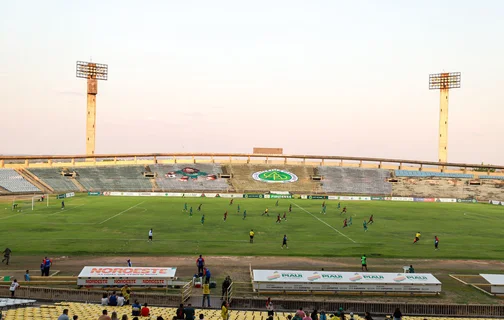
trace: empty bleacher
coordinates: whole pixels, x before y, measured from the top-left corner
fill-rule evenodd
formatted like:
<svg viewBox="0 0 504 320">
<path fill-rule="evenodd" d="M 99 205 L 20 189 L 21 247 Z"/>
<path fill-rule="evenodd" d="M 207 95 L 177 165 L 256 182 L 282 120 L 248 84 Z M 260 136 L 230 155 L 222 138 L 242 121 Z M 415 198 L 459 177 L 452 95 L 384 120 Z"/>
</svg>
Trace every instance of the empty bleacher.
<svg viewBox="0 0 504 320">
<path fill-rule="evenodd" d="M 40 190 L 22 177 L 20 174 L 13 169 L 0 169 L 0 187 L 1 187 L 10 192 L 28 193 L 33 192 L 40 192 Z"/>
<path fill-rule="evenodd" d="M 431 177 L 452 178 L 467 179 L 471 179 L 475 176 L 473 174 L 453 173 L 435 172 L 425 171 L 421 171 L 399 170 L 395 170 L 395 176 L 398 177 L 415 177 L 422 178 Z"/>
<path fill-rule="evenodd" d="M 479 179 L 498 180 L 504 180 L 504 176 L 488 175 L 489 176 L 485 175 L 481 175 L 480 174 Z"/>
<path fill-rule="evenodd" d="M 133 165 L 131 166 L 110 166 L 88 167 L 79 167 L 68 169 L 77 172 L 77 180 L 86 190 L 91 191 L 152 191 L 152 186 L 149 180 L 143 176 L 144 166 L 138 165 Z"/>
<path fill-rule="evenodd" d="M 340 167 L 322 166 L 318 168 L 319 174 L 323 176 L 322 188 L 326 193 L 349 194 L 384 195 L 390 195 L 392 191 L 392 187 L 387 180 L 390 176 L 389 170 L 352 168 Z"/>
<path fill-rule="evenodd" d="M 232 174 L 231 182 L 235 191 L 238 192 L 256 192 L 283 191 L 311 193 L 320 191 L 320 182 L 311 180 L 311 176 L 315 175 L 314 168 L 310 166 L 292 165 L 253 164 L 227 164 L 225 167 L 228 173 Z M 273 184 L 254 180 L 252 177 L 254 173 L 270 169 L 276 169 L 283 170 L 294 173 L 298 177 L 298 181 L 290 183 L 277 183 Z"/>
<path fill-rule="evenodd" d="M 158 188 L 162 191 L 217 191 L 221 192 L 229 190 L 229 185 L 226 179 L 219 178 L 219 175 L 223 173 L 222 168 L 219 164 L 174 164 L 172 165 L 158 164 L 150 166 L 151 171 L 156 174 L 156 183 Z M 180 172 L 185 168 L 193 168 L 199 170 L 200 174 L 193 175 L 196 179 L 189 178 L 187 181 L 179 181 L 185 175 Z M 173 177 L 166 177 L 165 175 L 170 172 L 174 172 L 175 173 Z M 207 177 L 214 175 L 218 178 L 213 180 L 208 180 Z"/>
<path fill-rule="evenodd" d="M 57 192 L 72 192 L 70 191 L 78 192 L 79 188 L 72 182 L 70 177 L 64 177 L 61 173 L 61 168 L 50 168 L 46 169 L 38 168 L 31 168 L 28 170 L 46 183 Z"/>
</svg>

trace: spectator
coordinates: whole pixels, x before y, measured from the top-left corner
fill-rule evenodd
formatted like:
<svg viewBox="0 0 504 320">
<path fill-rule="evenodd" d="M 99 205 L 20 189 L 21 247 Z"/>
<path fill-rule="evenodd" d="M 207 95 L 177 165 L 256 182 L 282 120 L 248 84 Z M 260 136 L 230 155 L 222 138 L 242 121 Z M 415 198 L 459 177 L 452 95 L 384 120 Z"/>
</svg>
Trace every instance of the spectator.
<svg viewBox="0 0 504 320">
<path fill-rule="evenodd" d="M 410 265 L 409 269 L 409 273 L 415 273 L 415 271 L 412 265 Z"/>
<path fill-rule="evenodd" d="M 209 285 L 210 284 L 206 283 L 204 284 L 203 285 L 203 296 L 202 307 L 205 307 L 205 298 L 207 301 L 208 307 L 211 308 L 210 297 L 210 290 Z"/>
<path fill-rule="evenodd" d="M 200 314 L 199 316 L 199 320 L 206 320 L 204 318 L 204 314 Z"/>
<path fill-rule="evenodd" d="M 228 292 L 228 290 L 231 284 L 231 280 L 229 276 L 227 276 L 223 282 L 222 285 L 222 291 L 221 300 L 228 300 L 227 294 Z M 227 299 L 224 299 L 225 298 Z"/>
<path fill-rule="evenodd" d="M 108 315 L 108 313 L 106 309 L 102 311 L 102 315 L 97 319 L 99 320 L 111 320 L 111 319 Z"/>
<path fill-rule="evenodd" d="M 19 286 L 20 288 L 19 282 L 18 284 L 17 279 L 13 279 L 13 280 L 9 289 L 11 293 L 11 297 L 14 297 L 15 295 L 15 291 L 16 291 Z"/>
<path fill-rule="evenodd" d="M 132 263 L 130 259 L 127 259 L 127 267 L 131 268 L 132 267 Z"/>
<path fill-rule="evenodd" d="M 62 315 L 61 314 L 58 318 L 58 320 L 69 320 L 68 313 L 68 309 L 64 309 Z"/>
<path fill-rule="evenodd" d="M 199 257 L 196 262 L 196 265 L 198 269 L 198 276 L 200 277 L 202 276 L 204 271 L 203 269 L 205 265 L 205 261 L 203 257 L 202 259 L 202 255 L 199 255 Z"/>
<path fill-rule="evenodd" d="M 138 320 L 140 319 L 136 316 L 131 320 Z"/>
<path fill-rule="evenodd" d="M 124 297 L 125 301 L 124 304 L 127 305 L 129 304 L 130 297 L 131 291 L 128 285 L 126 284 L 121 288 L 121 292 Z"/>
<path fill-rule="evenodd" d="M 210 282 L 211 274 L 209 268 L 205 267 L 203 270 L 205 278 L 205 283 L 209 283 Z"/>
<path fill-rule="evenodd" d="M 139 300 L 135 300 L 135 301 L 132 306 L 132 316 L 140 316 L 141 314 L 141 306 L 138 301 Z"/>
<path fill-rule="evenodd" d="M 297 315 L 302 318 L 304 318 L 306 314 L 304 313 L 306 312 L 304 312 L 302 307 L 301 307 L 296 311 L 296 315 Z"/>
<path fill-rule="evenodd" d="M 165 319 L 161 316 L 159 316 L 155 319 L 158 320 L 163 320 Z"/>
<path fill-rule="evenodd" d="M 341 306 L 339 309 L 339 315 L 341 320 L 345 320 L 345 315 L 344 310 Z"/>
<path fill-rule="evenodd" d="M 146 303 L 144 303 L 144 305 L 142 309 L 141 310 L 141 316 L 144 317 L 150 316 L 150 309 L 148 308 L 148 304 Z"/>
<path fill-rule="evenodd" d="M 399 308 L 396 308 L 393 314 L 393 320 L 402 320 L 402 314 Z"/>
<path fill-rule="evenodd" d="M 117 306 L 123 306 L 125 303 L 125 299 L 122 293 L 121 292 L 117 298 Z"/>
<path fill-rule="evenodd" d="M 323 309 L 320 313 L 320 315 L 319 319 L 322 320 L 327 320 L 327 318 L 326 314 L 324 310 Z"/>
<path fill-rule="evenodd" d="M 307 314 L 306 313 L 304 318 L 303 316 L 303 320 L 312 320 L 310 316 Z"/>
<path fill-rule="evenodd" d="M 44 276 L 44 260 L 43 260 L 40 266 L 41 274 L 41 276 Z"/>
<path fill-rule="evenodd" d="M 45 257 L 43 261 L 43 276 L 49 276 L 50 268 L 52 265 L 52 260 L 46 257 Z"/>
<path fill-rule="evenodd" d="M 195 311 L 191 304 L 189 303 L 187 307 L 184 309 L 185 319 L 188 320 L 194 320 L 195 318 Z"/>
<path fill-rule="evenodd" d="M 111 320 L 119 320 L 116 312 L 114 311 L 113 313 L 112 311 Z"/>
<path fill-rule="evenodd" d="M 124 314 L 121 319 L 122 320 L 128 320 L 128 316 L 125 314 Z"/>
<path fill-rule="evenodd" d="M 268 315 L 268 317 L 274 316 L 274 311 L 273 304 L 270 297 L 269 296 L 266 302 L 266 307 Z"/>
<path fill-rule="evenodd" d="M 287 318 L 288 320 L 292 320 L 292 315 L 288 315 Z"/>
<path fill-rule="evenodd" d="M 24 280 L 27 282 L 31 281 L 30 280 L 29 270 L 26 270 L 26 272 L 24 276 Z"/>
<path fill-rule="evenodd" d="M 293 320 L 301 320 L 304 318 L 302 317 L 301 317 L 297 312 L 292 319 Z"/>
<path fill-rule="evenodd" d="M 107 306 L 109 301 L 108 298 L 108 297 L 107 293 L 103 293 L 101 301 L 101 305 L 103 306 Z"/>
<path fill-rule="evenodd" d="M 108 304 L 110 306 L 117 306 L 117 296 L 115 291 L 113 291 L 111 296 L 109 297 Z"/>
<path fill-rule="evenodd" d="M 221 312 L 222 320 L 228 320 L 229 318 L 229 303 L 228 305 L 227 301 L 223 301 L 221 307 Z"/>
<path fill-rule="evenodd" d="M 348 320 L 355 320 L 354 317 L 354 315 L 352 311 L 350 314 L 350 319 Z"/>
<path fill-rule="evenodd" d="M 183 320 L 184 318 L 184 305 L 182 304 L 181 303 L 179 307 L 176 311 L 176 318 L 179 319 Z"/>
<path fill-rule="evenodd" d="M 318 311 L 316 309 L 312 312 L 311 316 L 312 320 L 318 320 Z"/>
<path fill-rule="evenodd" d="M 367 320 L 373 320 L 373 319 L 370 313 L 369 312 L 365 312 L 365 314 L 364 319 Z"/>
<path fill-rule="evenodd" d="M 78 320 L 78 316 L 76 315 L 74 315 L 73 318 L 73 320 Z"/>
</svg>

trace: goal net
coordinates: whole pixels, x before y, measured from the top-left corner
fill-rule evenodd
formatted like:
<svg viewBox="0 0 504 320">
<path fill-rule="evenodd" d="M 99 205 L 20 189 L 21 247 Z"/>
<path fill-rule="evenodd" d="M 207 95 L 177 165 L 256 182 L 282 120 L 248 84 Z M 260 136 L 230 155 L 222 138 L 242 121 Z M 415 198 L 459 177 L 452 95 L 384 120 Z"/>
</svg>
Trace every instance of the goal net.
<svg viewBox="0 0 504 320">
<path fill-rule="evenodd" d="M 11 209 L 13 211 L 21 212 L 25 210 L 35 210 L 41 207 L 49 207 L 49 194 L 44 194 L 42 195 L 20 195 L 13 198 Z"/>
</svg>

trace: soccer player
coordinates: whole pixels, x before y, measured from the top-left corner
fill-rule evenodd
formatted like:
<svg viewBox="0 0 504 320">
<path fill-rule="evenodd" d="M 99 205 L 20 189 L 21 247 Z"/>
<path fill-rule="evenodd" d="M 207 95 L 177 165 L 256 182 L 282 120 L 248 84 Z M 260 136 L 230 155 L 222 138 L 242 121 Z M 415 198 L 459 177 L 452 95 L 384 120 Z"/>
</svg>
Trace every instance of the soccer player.
<svg viewBox="0 0 504 320">
<path fill-rule="evenodd" d="M 197 211 L 201 211 L 202 204 L 199 204 Z"/>
<path fill-rule="evenodd" d="M 364 219 L 363 223 L 363 227 L 365 232 L 367 232 L 368 231 L 366 219 L 365 221 Z"/>
<path fill-rule="evenodd" d="M 234 199 L 232 197 L 229 204 L 230 206 L 234 204 L 233 203 Z"/>
<path fill-rule="evenodd" d="M 341 207 L 341 205 L 339 201 L 338 204 L 337 209 L 339 210 Z"/>
<path fill-rule="evenodd" d="M 415 240 L 414 238 L 413 244 L 419 241 L 421 236 L 421 233 L 419 232 L 418 231 L 415 235 Z"/>
<path fill-rule="evenodd" d="M 203 214 L 201 218 L 201 223 L 203 226 L 205 219 L 205 215 Z"/>
<path fill-rule="evenodd" d="M 65 204 L 63 200 L 61 203 L 61 208 L 62 210 L 65 209 Z"/>
<path fill-rule="evenodd" d="M 188 208 L 187 203 L 184 203 L 184 207 L 183 212 L 187 212 Z"/>
<path fill-rule="evenodd" d="M 223 221 L 224 219 L 224 223 L 227 219 L 227 217 L 228 213 L 229 212 L 225 211 Z"/>
<path fill-rule="evenodd" d="M 248 210 L 244 210 L 243 215 L 243 220 L 245 220 L 246 219 L 247 211 Z"/>
<path fill-rule="evenodd" d="M 346 206 L 345 206 L 340 214 L 344 214 L 345 213 L 346 215 L 347 211 Z"/>
<path fill-rule="evenodd" d="M 373 224 L 374 223 L 373 216 L 372 214 L 369 219 L 368 224 Z"/>
<path fill-rule="evenodd" d="M 344 222 L 343 228 L 347 227 L 348 226 L 346 217 L 344 221 L 343 224 Z"/>
<path fill-rule="evenodd" d="M 440 249 L 438 247 L 439 243 L 439 239 L 436 234 L 434 242 L 435 247 L 435 251 L 436 250 Z"/>
<path fill-rule="evenodd" d="M 367 259 L 366 255 L 362 255 L 361 260 L 361 269 L 362 271 L 366 271 L 366 272 L 368 271 L 367 266 Z"/>
<path fill-rule="evenodd" d="M 270 209 L 266 208 L 263 214 L 262 215 L 262 216 L 266 215 L 269 216 L 269 210 Z"/>
<path fill-rule="evenodd" d="M 284 210 L 283 218 L 282 219 L 286 221 L 287 220 L 286 216 L 286 212 Z"/>
<path fill-rule="evenodd" d="M 325 201 L 323 201 L 322 206 L 323 209 L 325 206 Z"/>
<path fill-rule="evenodd" d="M 191 205 L 189 212 L 191 217 L 193 214 L 193 210 L 192 206 Z"/>
<path fill-rule="evenodd" d="M 249 231 L 250 243 L 253 243 L 253 239 L 255 234 L 252 228 L 250 232 Z"/>
<path fill-rule="evenodd" d="M 2 263 L 6 262 L 6 265 L 9 265 L 10 258 L 12 251 L 11 249 L 7 247 L 3 252 L 2 252 L 4 256 L 4 260 L 3 258 Z"/>
<path fill-rule="evenodd" d="M 293 212 L 292 211 L 292 204 L 290 204 L 289 207 L 289 213 Z"/>
<path fill-rule="evenodd" d="M 237 209 L 237 213 L 240 213 L 240 206 L 238 203 Z"/>
<path fill-rule="evenodd" d="M 288 249 L 287 241 L 287 237 L 284 233 L 284 235 L 281 248 L 282 248 L 283 250 L 284 246 Z"/>
<path fill-rule="evenodd" d="M 348 222 L 348 226 L 351 226 L 352 224 L 352 218 L 350 215 Z"/>
<path fill-rule="evenodd" d="M 127 265 L 130 269 L 132 267 L 132 263 L 131 259 L 127 259 Z"/>
<path fill-rule="evenodd" d="M 276 224 L 277 223 L 281 223 L 281 217 L 279 213 L 277 216 Z"/>
<path fill-rule="evenodd" d="M 327 206 L 324 205 L 322 208 L 322 212 L 320 213 L 326 214 L 326 210 Z"/>
<path fill-rule="evenodd" d="M 275 206 L 279 207 L 278 206 L 279 204 L 279 200 L 277 200 Z"/>
<path fill-rule="evenodd" d="M 151 228 L 148 233 L 148 242 L 152 242 L 153 240 L 153 229 Z"/>
</svg>

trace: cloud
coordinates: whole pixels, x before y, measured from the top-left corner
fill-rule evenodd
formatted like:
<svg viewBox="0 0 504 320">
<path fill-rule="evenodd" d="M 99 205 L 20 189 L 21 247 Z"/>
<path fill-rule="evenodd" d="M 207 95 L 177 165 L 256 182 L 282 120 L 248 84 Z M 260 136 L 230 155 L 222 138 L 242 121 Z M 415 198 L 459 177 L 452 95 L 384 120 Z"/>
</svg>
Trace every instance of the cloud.
<svg viewBox="0 0 504 320">
<path fill-rule="evenodd" d="M 59 95 L 76 96 L 82 97 L 86 95 L 84 92 L 73 91 L 69 90 L 56 90 L 56 93 Z"/>
</svg>

